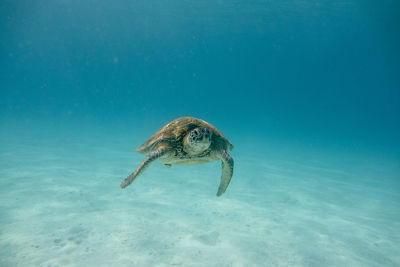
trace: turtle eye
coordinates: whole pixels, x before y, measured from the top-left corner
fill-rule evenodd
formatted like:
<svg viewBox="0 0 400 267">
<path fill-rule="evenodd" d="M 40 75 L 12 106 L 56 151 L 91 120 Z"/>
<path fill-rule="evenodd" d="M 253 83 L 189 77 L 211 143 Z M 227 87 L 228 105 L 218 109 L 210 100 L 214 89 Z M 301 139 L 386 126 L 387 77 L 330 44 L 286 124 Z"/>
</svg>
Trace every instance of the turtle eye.
<svg viewBox="0 0 400 267">
<path fill-rule="evenodd" d="M 200 130 L 196 129 L 195 128 L 194 133 L 196 136 L 199 135 L 199 131 Z"/>
</svg>

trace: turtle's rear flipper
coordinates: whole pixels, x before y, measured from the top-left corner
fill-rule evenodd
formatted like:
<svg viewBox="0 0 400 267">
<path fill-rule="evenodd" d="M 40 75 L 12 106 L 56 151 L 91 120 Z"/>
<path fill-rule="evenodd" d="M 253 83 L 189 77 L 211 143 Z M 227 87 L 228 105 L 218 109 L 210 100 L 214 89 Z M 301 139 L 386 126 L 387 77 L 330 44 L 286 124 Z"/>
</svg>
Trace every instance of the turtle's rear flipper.
<svg viewBox="0 0 400 267">
<path fill-rule="evenodd" d="M 221 151 L 222 172 L 219 188 L 217 194 L 217 196 L 221 196 L 226 190 L 229 184 L 232 177 L 233 173 L 234 162 L 231 156 L 224 150 Z"/>
<path fill-rule="evenodd" d="M 122 188 L 124 188 L 131 184 L 135 178 L 136 178 L 141 174 L 150 166 L 152 162 L 165 154 L 166 150 L 165 148 L 161 148 L 153 151 L 146 157 L 139 167 L 122 182 L 120 186 Z"/>
</svg>

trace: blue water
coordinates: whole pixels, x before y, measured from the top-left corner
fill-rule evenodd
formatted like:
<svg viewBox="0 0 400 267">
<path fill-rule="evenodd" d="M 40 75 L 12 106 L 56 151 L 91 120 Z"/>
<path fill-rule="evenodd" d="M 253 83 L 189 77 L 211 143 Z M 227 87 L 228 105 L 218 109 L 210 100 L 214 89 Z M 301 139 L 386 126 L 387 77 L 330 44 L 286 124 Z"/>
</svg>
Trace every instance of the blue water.
<svg viewBox="0 0 400 267">
<path fill-rule="evenodd" d="M 10 1 L 0 2 L 0 266 L 338 266 L 400 266 L 400 255 L 400 54 L 400 4 L 396 1 L 304 1 L 228 0 L 214 1 Z M 219 161 L 202 165 L 165 167 L 157 161 L 126 189 L 119 189 L 120 182 L 139 166 L 144 157 L 134 150 L 164 124 L 184 115 L 203 119 L 217 127 L 236 148 L 230 153 L 235 161 L 234 175 L 226 193 L 216 198 L 221 170 Z"/>
</svg>

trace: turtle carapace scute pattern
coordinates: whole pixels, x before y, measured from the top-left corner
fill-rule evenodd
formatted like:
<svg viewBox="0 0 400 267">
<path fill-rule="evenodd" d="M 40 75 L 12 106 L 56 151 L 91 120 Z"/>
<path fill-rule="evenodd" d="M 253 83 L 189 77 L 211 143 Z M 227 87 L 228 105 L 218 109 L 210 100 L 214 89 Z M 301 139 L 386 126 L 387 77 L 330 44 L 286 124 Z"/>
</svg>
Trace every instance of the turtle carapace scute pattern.
<svg viewBox="0 0 400 267">
<path fill-rule="evenodd" d="M 169 167 L 174 164 L 185 165 L 191 165 L 204 163 L 221 160 L 222 166 L 222 174 L 217 196 L 221 196 L 226 190 L 229 184 L 233 174 L 234 161 L 228 152 L 233 151 L 233 146 L 224 135 L 213 126 L 207 122 L 203 120 L 191 117 L 183 117 L 174 120 L 167 124 L 155 133 L 142 145 L 136 149 L 140 153 L 144 154 L 146 157 L 139 167 L 122 182 L 120 187 L 124 188 L 131 184 L 138 176 L 156 160 L 164 164 Z"/>
</svg>

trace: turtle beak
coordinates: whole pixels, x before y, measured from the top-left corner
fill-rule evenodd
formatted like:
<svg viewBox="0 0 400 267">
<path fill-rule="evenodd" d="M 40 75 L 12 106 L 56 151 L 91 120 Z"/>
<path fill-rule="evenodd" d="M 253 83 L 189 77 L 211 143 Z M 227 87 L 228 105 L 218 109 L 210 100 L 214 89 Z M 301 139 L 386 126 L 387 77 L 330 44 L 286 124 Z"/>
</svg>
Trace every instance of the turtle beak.
<svg viewBox="0 0 400 267">
<path fill-rule="evenodd" d="M 206 143 L 210 142 L 211 136 L 210 132 L 206 131 L 208 132 L 205 132 L 203 133 L 202 142 Z"/>
</svg>

